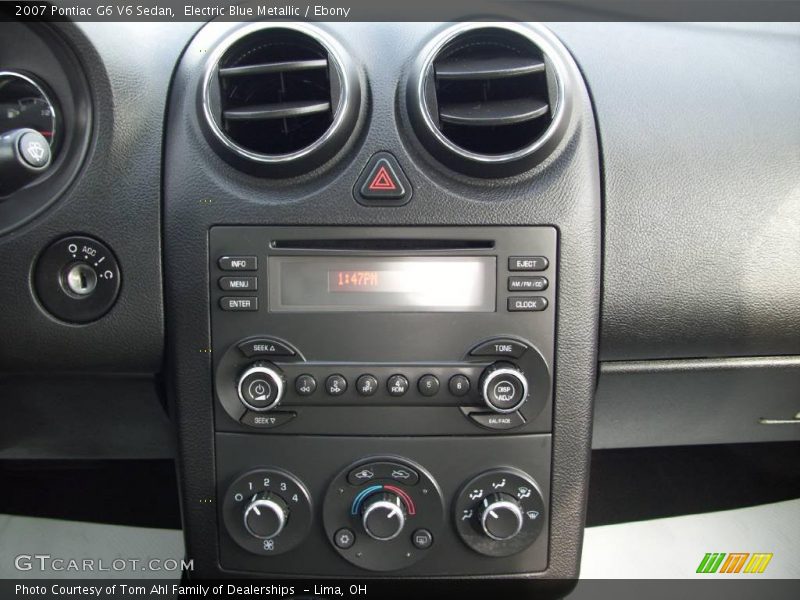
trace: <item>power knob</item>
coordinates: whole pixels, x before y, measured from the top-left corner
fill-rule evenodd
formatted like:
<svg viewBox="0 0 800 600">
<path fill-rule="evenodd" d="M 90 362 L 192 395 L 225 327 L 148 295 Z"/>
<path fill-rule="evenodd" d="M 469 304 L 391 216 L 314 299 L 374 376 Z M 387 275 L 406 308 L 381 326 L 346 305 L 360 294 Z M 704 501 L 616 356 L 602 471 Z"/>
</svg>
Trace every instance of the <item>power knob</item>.
<svg viewBox="0 0 800 600">
<path fill-rule="evenodd" d="M 510 494 L 496 493 L 488 496 L 482 501 L 480 511 L 480 523 L 485 535 L 494 540 L 499 541 L 509 540 L 517 536 L 523 527 L 524 521 L 523 511 L 518 501 Z"/>
<path fill-rule="evenodd" d="M 485 370 L 482 376 L 480 389 L 485 403 L 492 410 L 499 413 L 511 413 L 517 411 L 527 399 L 529 391 L 527 379 L 521 370 L 511 363 L 499 362 L 492 365 Z"/>
<path fill-rule="evenodd" d="M 388 541 L 397 537 L 402 531 L 405 525 L 406 517 L 406 508 L 401 498 L 395 494 L 389 492 L 375 493 L 366 499 L 361 507 L 362 524 L 367 534 L 374 539 L 380 541 Z"/>
<path fill-rule="evenodd" d="M 279 496 L 265 491 L 253 497 L 246 507 L 244 513 L 244 524 L 247 531 L 254 537 L 267 540 L 277 537 L 284 529 L 289 516 L 289 510 L 287 505 Z"/>
<path fill-rule="evenodd" d="M 237 385 L 238 396 L 243 405 L 253 411 L 262 412 L 271 410 L 279 404 L 283 396 L 285 388 L 285 381 L 282 371 L 270 363 L 261 362 L 252 364 L 240 375 Z"/>
</svg>

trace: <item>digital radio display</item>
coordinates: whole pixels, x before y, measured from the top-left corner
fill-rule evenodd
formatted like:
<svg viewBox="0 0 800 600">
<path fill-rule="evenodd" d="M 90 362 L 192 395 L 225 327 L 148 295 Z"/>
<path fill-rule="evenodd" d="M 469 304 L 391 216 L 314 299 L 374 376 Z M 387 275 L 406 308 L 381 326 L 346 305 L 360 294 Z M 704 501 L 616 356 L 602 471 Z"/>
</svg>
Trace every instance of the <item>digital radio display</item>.
<svg viewBox="0 0 800 600">
<path fill-rule="evenodd" d="M 385 281 L 391 272 L 383 271 L 357 271 L 337 270 L 335 271 L 329 271 L 329 289 L 332 291 L 340 291 L 344 292 L 353 291 L 382 291 L 381 281 Z"/>
<path fill-rule="evenodd" d="M 325 312 L 329 311 L 420 312 L 491 312 L 495 310 L 496 285 L 496 257 L 391 257 L 271 256 L 268 262 L 270 310 L 277 312 Z"/>
</svg>

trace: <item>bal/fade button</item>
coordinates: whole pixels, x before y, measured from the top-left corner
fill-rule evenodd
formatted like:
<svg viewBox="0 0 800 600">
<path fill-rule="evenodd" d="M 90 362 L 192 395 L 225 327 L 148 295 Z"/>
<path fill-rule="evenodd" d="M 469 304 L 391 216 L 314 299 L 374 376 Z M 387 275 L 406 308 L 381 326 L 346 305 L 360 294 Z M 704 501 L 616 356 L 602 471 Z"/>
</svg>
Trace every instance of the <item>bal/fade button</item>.
<svg viewBox="0 0 800 600">
<path fill-rule="evenodd" d="M 509 430 L 524 425 L 526 421 L 522 415 L 518 412 L 504 414 L 500 414 L 492 412 L 472 412 L 467 414 L 469 418 L 478 425 L 485 428 L 495 430 Z"/>
</svg>

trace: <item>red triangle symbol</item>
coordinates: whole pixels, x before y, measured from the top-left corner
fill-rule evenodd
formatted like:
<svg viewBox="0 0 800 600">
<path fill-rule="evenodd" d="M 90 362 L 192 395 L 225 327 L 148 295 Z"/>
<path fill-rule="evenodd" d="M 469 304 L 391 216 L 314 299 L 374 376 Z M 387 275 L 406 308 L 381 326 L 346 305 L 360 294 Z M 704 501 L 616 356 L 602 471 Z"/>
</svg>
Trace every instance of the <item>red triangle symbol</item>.
<svg viewBox="0 0 800 600">
<path fill-rule="evenodd" d="M 385 166 L 381 165 L 367 188 L 372 191 L 393 191 L 397 189 L 397 186 L 394 180 L 387 170 Z"/>
</svg>

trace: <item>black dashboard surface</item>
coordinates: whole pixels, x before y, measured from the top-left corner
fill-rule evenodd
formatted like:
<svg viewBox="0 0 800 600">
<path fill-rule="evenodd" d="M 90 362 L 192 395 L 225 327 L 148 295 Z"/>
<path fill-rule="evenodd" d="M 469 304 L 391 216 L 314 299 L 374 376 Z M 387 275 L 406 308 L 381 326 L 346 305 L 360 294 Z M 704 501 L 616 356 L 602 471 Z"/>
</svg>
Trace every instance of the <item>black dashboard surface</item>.
<svg viewBox="0 0 800 600">
<path fill-rule="evenodd" d="M 611 361 L 799 354 L 800 346 L 800 272 L 796 268 L 800 254 L 800 187 L 800 78 L 787 76 L 800 67 L 800 32 L 795 24 L 550 23 L 550 27 L 574 55 L 591 95 L 598 129 L 604 193 L 603 278 L 600 342 L 600 360 Z M 4 279 L 0 289 L 0 370 L 5 373 L 38 373 L 44 364 L 52 376 L 71 371 L 155 374 L 164 370 L 164 314 L 161 236 L 161 184 L 163 131 L 171 79 L 182 54 L 201 23 L 165 24 L 83 23 L 52 25 L 72 45 L 92 88 L 92 140 L 81 173 L 56 203 L 24 225 L 0 237 Z M 112 245 L 121 263 L 124 280 L 119 302 L 104 320 L 85 326 L 69 326 L 44 316 L 31 286 L 31 268 L 44 246 L 66 233 L 88 231 Z M 647 390 L 601 376 L 613 391 L 599 397 L 598 412 L 625 398 L 597 427 L 608 433 L 602 445 L 615 445 L 618 418 L 634 421 L 632 410 Z M 781 364 L 787 375 L 776 409 L 789 410 L 798 385 L 794 364 Z M 19 395 L 5 378 L 3 401 L 19 402 Z M 753 388 L 738 400 L 751 406 L 758 391 Z M 117 42 L 127 38 L 138 40 L 136 53 Z M 686 375 L 693 367 L 674 363 L 669 370 Z M 675 443 L 664 430 L 658 443 Z M 158 403 L 157 395 L 143 394 L 143 401 Z M 673 404 L 659 403 L 668 417 Z M 742 431 L 735 428 L 727 433 L 735 439 Z M 123 376 L 112 385 L 128 386 Z M 391 85 L 377 78 L 371 86 Z M 677 53 L 691 60 L 672 61 Z M 704 441 L 702 434 L 683 441 Z M 436 212 L 429 205 L 419 214 Z M 751 432 L 747 439 L 764 438 Z"/>
</svg>

